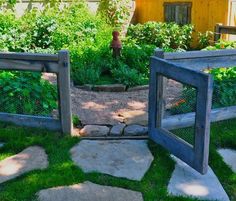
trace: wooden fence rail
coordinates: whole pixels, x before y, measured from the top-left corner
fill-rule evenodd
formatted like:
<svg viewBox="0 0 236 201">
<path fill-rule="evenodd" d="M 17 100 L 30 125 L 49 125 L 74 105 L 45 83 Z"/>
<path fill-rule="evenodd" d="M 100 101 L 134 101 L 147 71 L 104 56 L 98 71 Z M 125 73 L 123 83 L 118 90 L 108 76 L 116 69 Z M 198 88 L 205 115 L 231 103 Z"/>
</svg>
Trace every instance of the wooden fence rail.
<svg viewBox="0 0 236 201">
<path fill-rule="evenodd" d="M 214 41 L 218 41 L 221 37 L 221 34 L 229 34 L 236 35 L 236 26 L 227 26 L 220 24 L 216 24 L 215 29 Z"/>
<path fill-rule="evenodd" d="M 60 131 L 66 134 L 71 134 L 72 130 L 71 100 L 70 95 L 70 66 L 69 51 L 59 51 L 59 53 L 54 55 L 50 54 L 44 54 L 22 53 L 0 53 L 0 70 L 10 70 L 25 71 L 42 72 L 55 73 L 57 76 L 58 98 L 59 108 L 59 120 L 48 117 L 37 116 L 16 114 L 12 114 L 0 112 L 0 121 L 6 122 L 10 122 L 21 126 L 25 126 L 43 128 Z"/>
</svg>

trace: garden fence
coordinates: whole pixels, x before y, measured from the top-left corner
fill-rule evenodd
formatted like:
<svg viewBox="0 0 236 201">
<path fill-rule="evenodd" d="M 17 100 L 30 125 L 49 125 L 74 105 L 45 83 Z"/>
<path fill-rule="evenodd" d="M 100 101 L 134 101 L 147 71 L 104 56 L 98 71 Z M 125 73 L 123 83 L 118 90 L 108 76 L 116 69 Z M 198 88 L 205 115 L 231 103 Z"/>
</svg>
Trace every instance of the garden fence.
<svg viewBox="0 0 236 201">
<path fill-rule="evenodd" d="M 227 26 L 220 24 L 216 24 L 215 29 L 214 37 L 214 41 L 218 41 L 221 37 L 222 34 L 229 34 L 236 35 L 236 26 Z"/>
<path fill-rule="evenodd" d="M 236 118 L 236 79 L 235 74 L 236 58 L 236 50 L 199 51 L 175 53 L 166 53 L 158 49 L 151 61 L 150 95 L 149 96 L 149 134 L 152 139 L 165 147 L 176 156 L 186 162 L 195 169 L 203 174 L 207 172 L 208 162 L 209 138 L 210 122 L 214 122 Z"/>
<path fill-rule="evenodd" d="M 66 51 L 61 51 L 57 54 L 44 54 L 22 53 L 0 53 L 0 92 L 1 90 L 0 99 L 0 121 L 5 122 L 10 122 L 22 126 L 36 127 L 59 131 L 70 134 L 72 129 L 72 125 L 70 91 L 70 70 L 69 53 Z"/>
</svg>

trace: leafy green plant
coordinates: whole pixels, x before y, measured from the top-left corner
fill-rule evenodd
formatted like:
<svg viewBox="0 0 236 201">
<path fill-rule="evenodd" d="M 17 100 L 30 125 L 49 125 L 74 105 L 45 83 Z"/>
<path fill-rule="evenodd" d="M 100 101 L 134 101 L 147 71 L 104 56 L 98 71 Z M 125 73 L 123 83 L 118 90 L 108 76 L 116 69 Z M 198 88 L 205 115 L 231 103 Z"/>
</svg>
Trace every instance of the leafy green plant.
<svg viewBox="0 0 236 201">
<path fill-rule="evenodd" d="M 211 45 L 213 41 L 213 39 L 214 33 L 210 31 L 208 31 L 204 33 L 199 32 L 198 34 L 199 48 L 202 49 L 207 47 Z"/>
<path fill-rule="evenodd" d="M 131 25 L 128 30 L 128 36 L 137 41 L 138 44 L 151 44 L 156 46 L 157 47 L 170 50 L 178 50 L 189 49 L 192 38 L 193 29 L 194 29 L 193 25 L 187 25 L 181 26 L 177 24 L 173 23 L 150 22 L 149 22 L 143 24 Z"/>
<path fill-rule="evenodd" d="M 1 89 L 0 98 L 0 104 L 1 112 L 5 112 L 23 114 L 31 114 L 50 115 L 53 110 L 57 108 L 57 95 L 56 88 L 46 80 L 41 79 L 41 73 L 13 72 L 7 72 L 5 71 L 0 73 L 0 91 Z"/>
<path fill-rule="evenodd" d="M 219 40 L 218 42 L 211 46 L 209 46 L 202 50 L 211 50 L 226 49 L 235 49 L 236 47 L 236 41 L 229 41 Z"/>
<path fill-rule="evenodd" d="M 117 82 L 120 83 L 121 83 L 129 87 L 137 85 L 147 84 L 148 80 L 144 78 L 142 74 L 141 74 L 135 69 L 133 69 L 123 63 L 118 62 L 117 65 L 117 67 L 112 69 L 111 71 L 112 75 Z"/>
<path fill-rule="evenodd" d="M 209 72 L 213 75 L 214 80 L 214 84 L 213 103 L 213 107 L 223 107 L 236 105 L 236 67 L 232 67 L 234 68 L 223 68 L 213 69 Z"/>
<path fill-rule="evenodd" d="M 78 115 L 73 114 L 72 117 L 73 126 L 75 126 L 75 127 L 79 125 L 81 123 L 80 119 Z"/>
</svg>

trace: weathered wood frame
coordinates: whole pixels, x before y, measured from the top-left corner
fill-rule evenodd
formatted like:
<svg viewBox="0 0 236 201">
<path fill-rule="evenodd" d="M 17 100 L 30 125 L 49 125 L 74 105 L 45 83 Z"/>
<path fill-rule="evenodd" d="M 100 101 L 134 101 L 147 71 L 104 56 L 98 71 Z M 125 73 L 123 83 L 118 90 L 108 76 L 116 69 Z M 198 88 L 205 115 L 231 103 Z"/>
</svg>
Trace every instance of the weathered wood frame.
<svg viewBox="0 0 236 201">
<path fill-rule="evenodd" d="M 221 37 L 221 34 L 229 34 L 236 35 L 236 26 L 226 26 L 219 23 L 217 24 L 216 24 L 215 28 L 214 41 L 218 41 Z"/>
<path fill-rule="evenodd" d="M 178 53 L 165 53 L 161 50 L 157 49 L 154 57 L 151 58 L 150 89 L 149 94 L 149 134 L 151 139 L 165 147 L 172 153 L 187 163 L 196 170 L 203 174 L 207 172 L 209 152 L 210 124 L 211 121 L 218 121 L 227 119 L 236 118 L 236 106 L 215 109 L 211 110 L 212 95 L 213 89 L 213 82 L 211 75 L 201 72 L 205 69 L 210 68 L 229 67 L 236 66 L 236 50 L 199 51 L 184 52 Z M 197 100 L 196 113 L 191 113 L 171 116 L 163 119 L 164 107 L 164 96 L 166 85 L 166 81 L 165 77 L 166 77 L 191 85 L 197 89 Z M 188 127 L 195 125 L 195 141 L 193 146 L 166 130 Z"/>
<path fill-rule="evenodd" d="M 16 114 L 4 113 L 0 112 L 0 121 L 5 122 L 10 122 L 21 126 L 25 126 L 43 128 L 53 130 L 60 131 L 65 134 L 71 134 L 72 130 L 72 118 L 71 109 L 70 86 L 70 65 L 69 52 L 63 50 L 56 54 L 44 54 L 22 53 L 0 53 L 0 70 L 12 70 L 23 71 L 42 72 L 55 73 L 57 76 L 57 80 L 59 111 L 59 120 L 49 117 L 36 116 Z"/>
</svg>

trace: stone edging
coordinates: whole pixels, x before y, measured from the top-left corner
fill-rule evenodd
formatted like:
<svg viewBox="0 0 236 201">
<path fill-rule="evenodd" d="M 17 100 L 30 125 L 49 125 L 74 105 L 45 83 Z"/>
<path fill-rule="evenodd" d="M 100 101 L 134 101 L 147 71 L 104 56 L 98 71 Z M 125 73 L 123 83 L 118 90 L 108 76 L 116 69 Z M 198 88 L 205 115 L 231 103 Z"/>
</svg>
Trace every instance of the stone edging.
<svg viewBox="0 0 236 201">
<path fill-rule="evenodd" d="M 149 85 L 145 85 L 133 87 L 128 88 L 128 87 L 122 84 L 118 84 L 102 85 L 95 85 L 85 84 L 87 85 L 79 86 L 74 86 L 77 88 L 89 91 L 106 92 L 119 92 L 132 91 L 136 91 L 149 89 Z"/>
<path fill-rule="evenodd" d="M 144 137 L 148 135 L 148 128 L 144 126 L 138 125 L 130 125 L 122 124 L 118 124 L 111 127 L 103 125 L 86 125 L 76 133 L 73 134 L 73 136 L 78 136 L 87 138 L 102 138 L 100 137 L 107 138 L 128 138 L 132 137 L 133 138 L 138 137 L 136 138 L 143 137 Z"/>
</svg>

